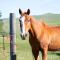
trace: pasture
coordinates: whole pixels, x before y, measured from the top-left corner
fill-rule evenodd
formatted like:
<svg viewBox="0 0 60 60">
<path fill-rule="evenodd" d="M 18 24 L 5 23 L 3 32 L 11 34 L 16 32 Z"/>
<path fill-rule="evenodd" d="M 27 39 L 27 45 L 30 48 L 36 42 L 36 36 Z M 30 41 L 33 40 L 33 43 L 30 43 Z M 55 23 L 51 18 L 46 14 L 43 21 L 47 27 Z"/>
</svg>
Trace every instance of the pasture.
<svg viewBox="0 0 60 60">
<path fill-rule="evenodd" d="M 20 34 L 18 33 L 20 33 L 19 28 L 19 23 L 18 18 L 16 24 L 17 24 L 16 27 L 17 31 L 16 29 L 16 48 L 17 60 L 33 60 L 33 58 L 30 45 L 29 44 L 28 38 L 27 36 L 26 40 L 21 40 Z M 10 44 L 9 37 L 10 36 L 6 36 L 4 39 L 5 39 L 5 50 L 3 50 L 3 48 L 2 39 L 4 38 L 0 37 L 0 60 L 9 60 L 10 58 L 10 47 L 9 42 Z M 48 55 L 48 60 L 60 60 L 60 51 L 52 52 L 54 51 L 50 52 L 49 50 Z M 60 24 L 60 20 L 56 20 L 52 19 L 54 20 L 49 20 L 45 19 L 46 22 L 50 25 L 59 25 Z M 9 28 L 9 21 L 7 19 L 4 23 L 4 27 L 7 28 L 7 31 L 5 28 L 5 32 L 9 33 L 9 30 L 8 32 Z M 40 54 L 40 58 L 42 58 L 41 55 L 41 51 Z M 38 17 L 37 17 L 38 19 L 40 18 Z"/>
</svg>

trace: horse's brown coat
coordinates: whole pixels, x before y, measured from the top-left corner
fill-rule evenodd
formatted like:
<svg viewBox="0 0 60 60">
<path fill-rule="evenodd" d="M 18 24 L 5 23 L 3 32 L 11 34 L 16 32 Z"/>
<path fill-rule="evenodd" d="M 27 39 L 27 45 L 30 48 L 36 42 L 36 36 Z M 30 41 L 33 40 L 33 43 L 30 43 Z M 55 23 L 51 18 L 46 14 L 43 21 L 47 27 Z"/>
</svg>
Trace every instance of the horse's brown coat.
<svg viewBox="0 0 60 60">
<path fill-rule="evenodd" d="M 60 26 L 49 26 L 44 23 L 45 22 L 40 22 L 36 21 L 34 17 L 29 15 L 26 13 L 27 14 L 23 13 L 22 14 L 24 17 L 25 15 L 25 29 L 28 30 L 29 34 L 29 42 L 31 46 L 33 55 L 34 55 L 35 60 L 39 60 L 39 51 L 43 52 L 42 53 L 42 60 L 47 60 L 47 51 L 50 50 L 48 51 L 53 51 L 60 50 Z M 28 25 L 28 19 L 30 23 Z"/>
</svg>

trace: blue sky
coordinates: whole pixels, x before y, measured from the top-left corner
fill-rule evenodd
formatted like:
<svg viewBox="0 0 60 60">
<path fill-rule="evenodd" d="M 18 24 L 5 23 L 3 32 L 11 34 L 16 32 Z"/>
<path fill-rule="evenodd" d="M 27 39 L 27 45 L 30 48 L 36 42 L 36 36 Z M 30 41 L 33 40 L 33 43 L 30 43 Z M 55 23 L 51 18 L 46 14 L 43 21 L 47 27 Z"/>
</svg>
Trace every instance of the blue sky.
<svg viewBox="0 0 60 60">
<path fill-rule="evenodd" d="M 31 14 L 34 15 L 39 15 L 47 13 L 53 13 L 60 14 L 60 0 L 0 0 L 0 9 L 2 13 L 2 17 L 4 18 L 9 17 L 9 13 L 13 12 L 14 14 L 15 12 L 16 17 L 19 17 L 19 12 L 18 11 L 20 7 L 22 10 L 27 10 L 29 8 L 31 10 Z"/>
</svg>

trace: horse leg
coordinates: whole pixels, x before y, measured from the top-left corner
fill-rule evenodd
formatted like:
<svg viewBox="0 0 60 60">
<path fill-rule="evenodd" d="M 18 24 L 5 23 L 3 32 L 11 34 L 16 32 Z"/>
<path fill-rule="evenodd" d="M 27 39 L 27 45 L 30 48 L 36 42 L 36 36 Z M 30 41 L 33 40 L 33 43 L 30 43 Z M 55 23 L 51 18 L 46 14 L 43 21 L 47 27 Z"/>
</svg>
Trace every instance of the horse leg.
<svg viewBox="0 0 60 60">
<path fill-rule="evenodd" d="M 39 60 L 39 49 L 37 52 L 36 50 L 32 50 L 33 56 L 34 56 L 34 60 Z"/>
<path fill-rule="evenodd" d="M 47 48 L 45 48 L 44 50 L 43 48 L 42 55 L 42 60 L 47 60 Z"/>
</svg>

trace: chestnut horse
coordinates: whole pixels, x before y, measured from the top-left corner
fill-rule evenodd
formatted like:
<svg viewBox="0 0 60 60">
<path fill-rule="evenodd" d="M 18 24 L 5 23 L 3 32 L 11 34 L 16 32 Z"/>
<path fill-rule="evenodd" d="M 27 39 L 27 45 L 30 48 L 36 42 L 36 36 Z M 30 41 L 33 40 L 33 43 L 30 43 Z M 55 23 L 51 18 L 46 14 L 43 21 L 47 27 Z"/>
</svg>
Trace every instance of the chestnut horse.
<svg viewBox="0 0 60 60">
<path fill-rule="evenodd" d="M 35 60 L 39 60 L 39 51 L 43 52 L 42 53 L 42 60 L 47 60 L 47 51 L 55 51 L 60 50 L 60 26 L 56 26 L 52 27 L 51 25 L 51 27 L 42 22 L 36 21 L 36 20 L 33 16 L 29 15 L 30 13 L 30 9 L 27 10 L 27 12 L 22 12 L 20 8 L 19 11 L 20 15 L 19 22 L 20 20 L 20 25 L 21 35 L 22 39 L 26 39 L 25 38 L 27 35 L 29 31 L 29 42 L 31 46 L 33 55 Z"/>
</svg>

